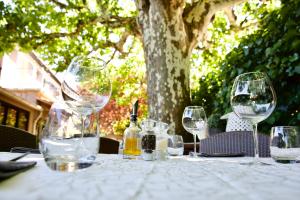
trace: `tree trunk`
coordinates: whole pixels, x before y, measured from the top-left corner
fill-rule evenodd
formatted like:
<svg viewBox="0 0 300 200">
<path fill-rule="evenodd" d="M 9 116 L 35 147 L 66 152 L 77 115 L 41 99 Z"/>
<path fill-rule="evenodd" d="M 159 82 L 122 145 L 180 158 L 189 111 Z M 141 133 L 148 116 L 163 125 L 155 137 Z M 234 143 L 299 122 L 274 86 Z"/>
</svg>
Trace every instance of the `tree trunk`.
<svg viewBox="0 0 300 200">
<path fill-rule="evenodd" d="M 175 133 L 183 135 L 184 141 L 192 141 L 192 136 L 183 129 L 181 120 L 184 107 L 191 104 L 189 83 L 190 81 L 190 56 L 193 48 L 202 40 L 208 25 L 214 13 L 219 10 L 245 0 L 226 0 L 220 1 L 216 0 L 206 1 L 198 1 L 194 2 L 188 6 L 185 5 L 185 0 L 136 0 L 136 5 L 139 12 L 138 18 L 138 22 L 141 32 L 147 71 L 147 86 L 149 113 L 150 118 L 162 121 L 168 123 Z"/>
<path fill-rule="evenodd" d="M 157 1 L 148 7 L 144 7 L 143 12 L 140 12 L 140 18 L 139 18 L 142 29 L 144 51 L 147 70 L 147 87 L 149 111 L 149 118 L 165 122 L 170 124 L 170 129 L 178 134 L 183 135 L 185 141 L 192 139 L 191 135 L 187 133 L 182 127 L 181 120 L 183 111 L 186 105 L 190 104 L 189 72 L 190 70 L 190 54 L 187 50 L 185 41 L 183 39 L 185 34 L 182 22 L 178 23 L 174 18 L 170 18 L 165 11 L 164 5 L 161 2 Z"/>
<path fill-rule="evenodd" d="M 167 25 L 164 24 L 164 29 L 161 24 L 157 23 L 152 28 L 155 34 L 147 33 L 145 38 L 149 38 L 149 40 L 144 42 L 145 54 L 147 70 L 147 89 L 149 109 L 149 117 L 161 121 L 169 123 L 171 129 L 177 133 L 183 134 L 183 135 L 186 140 L 189 135 L 185 135 L 185 131 L 182 129 L 181 120 L 182 114 L 185 106 L 190 104 L 190 90 L 189 86 L 190 56 L 185 54 L 175 41 L 170 38 L 167 34 L 172 34 Z M 175 34 L 178 30 L 174 30 Z"/>
</svg>

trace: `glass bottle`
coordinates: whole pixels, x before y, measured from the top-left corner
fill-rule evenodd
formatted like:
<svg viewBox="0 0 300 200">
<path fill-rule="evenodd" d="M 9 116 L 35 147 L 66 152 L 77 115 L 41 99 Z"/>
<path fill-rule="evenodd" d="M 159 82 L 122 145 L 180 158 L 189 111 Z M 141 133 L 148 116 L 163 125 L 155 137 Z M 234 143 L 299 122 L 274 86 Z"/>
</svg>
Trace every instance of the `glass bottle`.
<svg viewBox="0 0 300 200">
<path fill-rule="evenodd" d="M 141 154 L 141 130 L 138 125 L 137 120 L 138 101 L 136 101 L 133 106 L 133 109 L 130 118 L 130 125 L 129 127 L 125 129 L 124 136 L 124 141 L 123 146 L 124 144 L 123 154 L 123 158 L 130 159 L 137 159 Z"/>
</svg>

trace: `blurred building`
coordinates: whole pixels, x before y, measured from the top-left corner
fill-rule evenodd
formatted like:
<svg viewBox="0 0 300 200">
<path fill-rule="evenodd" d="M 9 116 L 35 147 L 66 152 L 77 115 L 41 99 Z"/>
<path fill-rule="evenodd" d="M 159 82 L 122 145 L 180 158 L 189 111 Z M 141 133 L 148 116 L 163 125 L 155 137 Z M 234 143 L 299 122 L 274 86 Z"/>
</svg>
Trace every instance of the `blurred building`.
<svg viewBox="0 0 300 200">
<path fill-rule="evenodd" d="M 26 130 L 35 135 L 38 135 L 47 117 L 50 108 L 52 104 L 58 97 L 60 93 L 60 82 L 58 79 L 50 70 L 33 52 L 25 53 L 15 50 L 11 54 L 3 56 L 0 60 L 0 125 L 7 125 Z"/>
</svg>

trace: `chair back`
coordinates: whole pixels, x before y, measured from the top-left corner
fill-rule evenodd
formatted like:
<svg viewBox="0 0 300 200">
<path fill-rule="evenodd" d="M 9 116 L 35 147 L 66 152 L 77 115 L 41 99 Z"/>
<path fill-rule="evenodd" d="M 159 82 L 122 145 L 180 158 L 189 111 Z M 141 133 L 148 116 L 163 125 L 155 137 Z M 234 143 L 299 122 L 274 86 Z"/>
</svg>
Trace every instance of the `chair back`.
<svg viewBox="0 0 300 200">
<path fill-rule="evenodd" d="M 254 144 L 252 131 L 234 131 L 230 132 L 226 132 L 218 134 L 200 141 L 200 152 L 211 154 L 216 153 L 228 153 L 226 154 L 235 153 L 244 153 L 246 157 L 247 156 L 254 156 Z M 259 156 L 262 157 L 270 157 L 270 152 L 269 145 L 270 141 L 269 136 L 264 135 L 262 134 L 258 134 L 259 152 Z"/>
<path fill-rule="evenodd" d="M 119 148 L 119 142 L 116 140 L 111 139 L 106 137 L 101 137 L 100 140 L 100 144 L 99 153 L 110 154 L 118 154 Z"/>
<path fill-rule="evenodd" d="M 33 135 L 30 133 L 21 129 L 16 128 L 8 126 L 0 125 L 0 151 L 7 151 L 9 152 L 11 148 L 16 147 L 22 147 L 33 148 L 33 149 L 37 148 L 37 139 L 35 135 Z"/>
<path fill-rule="evenodd" d="M 226 130 L 226 132 L 235 131 L 253 131 L 253 127 L 250 121 L 245 119 L 242 119 L 235 114 L 234 112 L 231 112 L 224 115 L 220 118 L 223 119 L 227 119 Z"/>
</svg>

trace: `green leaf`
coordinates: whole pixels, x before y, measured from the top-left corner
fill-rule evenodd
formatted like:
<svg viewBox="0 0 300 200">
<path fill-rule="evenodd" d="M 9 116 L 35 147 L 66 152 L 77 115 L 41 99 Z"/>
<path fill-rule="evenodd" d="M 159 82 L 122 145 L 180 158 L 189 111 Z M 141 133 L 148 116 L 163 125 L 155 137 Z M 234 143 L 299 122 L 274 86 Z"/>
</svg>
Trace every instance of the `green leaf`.
<svg viewBox="0 0 300 200">
<path fill-rule="evenodd" d="M 299 59 L 299 55 L 297 53 L 293 54 L 293 55 L 289 57 L 289 61 L 292 62 L 293 62 Z"/>
<path fill-rule="evenodd" d="M 300 40 L 297 40 L 297 39 L 293 41 L 291 45 L 291 49 L 295 50 L 299 50 L 300 48 Z"/>
<path fill-rule="evenodd" d="M 295 73 L 300 74 L 300 66 L 296 66 L 294 70 Z"/>
<path fill-rule="evenodd" d="M 248 56 L 249 52 L 249 50 L 247 46 L 243 48 L 244 54 L 246 56 Z"/>
<path fill-rule="evenodd" d="M 265 51 L 266 57 L 269 57 L 273 52 L 271 48 L 269 46 Z"/>
</svg>

